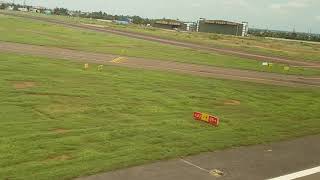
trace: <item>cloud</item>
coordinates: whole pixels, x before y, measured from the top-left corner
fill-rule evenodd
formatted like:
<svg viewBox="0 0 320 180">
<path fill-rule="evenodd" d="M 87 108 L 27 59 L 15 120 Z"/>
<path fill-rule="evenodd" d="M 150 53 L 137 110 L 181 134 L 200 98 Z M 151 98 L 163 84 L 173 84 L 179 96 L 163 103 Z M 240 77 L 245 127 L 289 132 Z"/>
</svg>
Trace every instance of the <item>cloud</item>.
<svg viewBox="0 0 320 180">
<path fill-rule="evenodd" d="M 315 0 L 290 0 L 289 2 L 285 3 L 274 3 L 270 5 L 270 8 L 273 9 L 282 10 L 295 9 L 306 8 L 310 6 L 314 1 Z"/>
</svg>

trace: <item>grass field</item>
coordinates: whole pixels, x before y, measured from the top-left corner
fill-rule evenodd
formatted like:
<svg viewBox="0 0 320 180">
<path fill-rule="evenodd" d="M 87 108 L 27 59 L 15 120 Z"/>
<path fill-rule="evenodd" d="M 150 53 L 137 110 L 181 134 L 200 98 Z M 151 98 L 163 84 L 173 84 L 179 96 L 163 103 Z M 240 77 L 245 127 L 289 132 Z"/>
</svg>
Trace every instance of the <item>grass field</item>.
<svg viewBox="0 0 320 180">
<path fill-rule="evenodd" d="M 320 75 L 320 70 L 316 69 L 292 67 L 289 71 L 284 71 L 284 65 L 276 64 L 271 68 L 263 67 L 259 61 L 252 60 L 235 57 L 202 52 L 190 49 L 177 47 L 146 41 L 128 38 L 109 34 L 105 34 L 88 31 L 67 28 L 60 26 L 42 22 L 20 18 L 0 15 L 0 33 L 5 35 L 0 37 L 0 41 L 5 41 L 22 43 L 40 45 L 59 47 L 93 52 L 117 54 L 124 56 L 130 56 L 154 59 L 166 60 L 198 64 L 241 69 L 287 74 L 308 75 Z"/>
<path fill-rule="evenodd" d="M 320 93 L 319 89 L 289 88 L 222 80 L 142 70 L 138 70 L 109 66 L 105 66 L 103 71 L 98 72 L 93 64 L 88 71 L 82 70 L 83 64 L 42 58 L 1 53 L 0 58 L 0 110 L 0 179 L 55 179 L 59 180 L 146 163 L 157 160 L 171 158 L 232 147 L 288 139 L 300 136 L 320 133 Z M 218 115 L 221 119 L 221 126 L 217 128 L 192 120 L 192 111 L 200 111 Z"/>
<path fill-rule="evenodd" d="M 155 28 L 147 28 L 142 26 L 132 25 L 128 26 L 111 24 L 112 23 L 106 23 L 98 22 L 94 20 L 79 18 L 73 18 L 57 17 L 60 19 L 65 19 L 77 22 L 83 22 L 106 25 L 114 28 L 129 31 L 147 34 L 167 39 L 172 39 L 210 46 L 224 48 L 230 48 L 251 53 L 259 53 L 257 54 L 276 56 L 293 59 L 299 60 L 314 61 L 319 61 L 320 57 L 320 42 L 319 44 L 304 42 L 290 42 L 290 43 L 279 40 L 266 39 L 261 37 L 238 37 L 223 35 L 206 33 L 186 32 L 179 32 L 171 31 Z"/>
<path fill-rule="evenodd" d="M 52 18 L 71 22 L 82 23 L 88 23 L 104 25 L 110 27 L 127 31 L 136 32 L 156 36 L 167 39 L 172 39 L 189 42 L 223 48 L 230 48 L 243 51 L 252 53 L 256 53 L 264 55 L 270 55 L 299 60 L 314 61 L 320 61 L 320 43 L 296 42 L 288 42 L 279 40 L 275 40 L 257 37 L 246 37 L 246 38 L 206 33 L 190 33 L 170 31 L 156 28 L 148 28 L 143 26 L 135 25 L 118 25 L 111 23 L 102 22 L 91 19 L 74 17 L 56 16 L 47 16 L 45 17 Z M 43 16 L 39 14 L 32 14 L 36 16 Z"/>
</svg>

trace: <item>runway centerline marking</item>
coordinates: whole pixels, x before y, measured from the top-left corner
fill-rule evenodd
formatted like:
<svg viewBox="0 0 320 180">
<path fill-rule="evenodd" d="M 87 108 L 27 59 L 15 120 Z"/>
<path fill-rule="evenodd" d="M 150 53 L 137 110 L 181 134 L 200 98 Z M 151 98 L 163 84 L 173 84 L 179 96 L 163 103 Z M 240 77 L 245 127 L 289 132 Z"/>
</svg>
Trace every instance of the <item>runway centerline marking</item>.
<svg viewBox="0 0 320 180">
<path fill-rule="evenodd" d="M 315 174 L 320 172 L 320 166 L 317 166 L 319 167 L 315 167 L 310 169 L 305 170 L 290 174 L 282 176 L 276 178 L 268 179 L 271 180 L 290 180 L 297 179 L 303 177 L 309 176 L 310 175 Z"/>
</svg>

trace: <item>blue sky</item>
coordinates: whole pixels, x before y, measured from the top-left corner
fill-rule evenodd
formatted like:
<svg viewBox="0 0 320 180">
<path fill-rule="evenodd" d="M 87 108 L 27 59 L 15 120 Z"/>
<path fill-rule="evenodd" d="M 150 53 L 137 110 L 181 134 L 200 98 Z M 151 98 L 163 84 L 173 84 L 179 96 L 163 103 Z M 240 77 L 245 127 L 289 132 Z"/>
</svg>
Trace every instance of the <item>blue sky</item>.
<svg viewBox="0 0 320 180">
<path fill-rule="evenodd" d="M 99 11 L 101 10 L 113 14 L 138 15 L 143 17 L 160 18 L 164 17 L 191 21 L 199 19 L 197 18 L 218 19 L 237 21 L 248 21 L 251 27 L 264 28 L 283 30 L 291 30 L 296 29 L 296 31 L 309 32 L 310 28 L 313 32 L 320 33 L 320 0 L 125 0 L 54 0 L 26 0 L 28 5 L 39 5 L 53 8 L 54 7 L 65 7 L 69 9 L 76 9 L 84 11 Z M 14 0 L 18 3 L 22 3 L 24 0 Z"/>
</svg>

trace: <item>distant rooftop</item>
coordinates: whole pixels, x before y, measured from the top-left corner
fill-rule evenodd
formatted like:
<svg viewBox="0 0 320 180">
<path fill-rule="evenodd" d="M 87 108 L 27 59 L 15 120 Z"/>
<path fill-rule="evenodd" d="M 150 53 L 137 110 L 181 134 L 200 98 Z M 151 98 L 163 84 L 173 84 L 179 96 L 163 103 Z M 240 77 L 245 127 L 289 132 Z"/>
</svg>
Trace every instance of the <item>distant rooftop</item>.
<svg viewBox="0 0 320 180">
<path fill-rule="evenodd" d="M 154 23 L 158 24 L 173 25 L 181 26 L 179 25 L 183 24 L 179 21 L 175 20 L 163 19 L 165 20 L 159 20 Z"/>
<path fill-rule="evenodd" d="M 209 24 L 213 24 L 228 25 L 234 25 L 232 26 L 242 25 L 239 23 L 233 22 L 221 20 L 204 20 L 205 23 Z"/>
<path fill-rule="evenodd" d="M 47 9 L 45 7 L 39 6 L 33 6 L 33 8 L 38 9 Z"/>
</svg>

